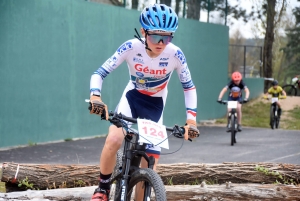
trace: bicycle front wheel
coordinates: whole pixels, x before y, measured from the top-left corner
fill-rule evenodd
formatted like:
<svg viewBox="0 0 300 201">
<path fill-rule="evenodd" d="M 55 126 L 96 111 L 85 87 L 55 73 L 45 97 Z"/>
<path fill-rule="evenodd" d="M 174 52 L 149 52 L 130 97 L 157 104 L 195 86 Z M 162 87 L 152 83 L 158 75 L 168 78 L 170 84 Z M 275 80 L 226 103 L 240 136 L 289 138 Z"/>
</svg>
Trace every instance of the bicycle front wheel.
<svg viewBox="0 0 300 201">
<path fill-rule="evenodd" d="M 271 106 L 270 109 L 270 125 L 273 130 L 275 126 L 275 119 L 274 110 L 274 106 Z"/>
<path fill-rule="evenodd" d="M 296 96 L 297 94 L 297 90 L 295 86 L 293 85 L 285 85 L 282 87 L 285 92 L 286 92 L 287 96 Z"/>
<path fill-rule="evenodd" d="M 131 176 L 131 178 L 128 187 L 127 200 L 135 200 L 135 194 L 142 193 L 142 197 L 144 197 L 143 201 L 167 201 L 165 188 L 163 183 L 159 175 L 153 170 L 149 168 L 142 168 L 135 170 Z M 140 191 L 138 192 L 134 192 L 137 187 L 137 185 L 141 185 L 142 187 Z"/>
<path fill-rule="evenodd" d="M 122 169 L 122 162 L 123 152 L 120 148 L 120 150 L 118 150 L 116 160 L 116 165 L 112 174 L 112 178 L 114 178 L 122 171 L 121 167 Z M 121 187 L 122 178 L 118 178 L 120 179 L 115 180 L 115 186 L 110 193 L 110 200 L 117 200 L 114 198 L 117 198 L 120 193 Z"/>
<path fill-rule="evenodd" d="M 236 122 L 235 119 L 236 121 L 234 114 L 231 114 L 231 146 L 233 146 L 235 142 L 235 135 L 236 129 L 235 131 L 236 127 L 235 129 Z"/>
<path fill-rule="evenodd" d="M 279 121 L 280 121 L 278 117 L 276 119 L 276 129 L 280 128 L 279 127 Z"/>
</svg>

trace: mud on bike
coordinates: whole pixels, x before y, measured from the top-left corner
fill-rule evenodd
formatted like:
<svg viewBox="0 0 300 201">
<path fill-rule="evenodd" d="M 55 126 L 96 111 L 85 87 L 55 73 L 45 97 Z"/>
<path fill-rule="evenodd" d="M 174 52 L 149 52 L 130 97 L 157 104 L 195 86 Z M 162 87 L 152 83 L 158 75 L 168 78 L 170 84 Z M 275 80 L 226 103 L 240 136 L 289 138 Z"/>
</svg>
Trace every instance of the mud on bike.
<svg viewBox="0 0 300 201">
<path fill-rule="evenodd" d="M 247 102 L 241 101 L 235 101 L 221 100 L 221 104 L 227 105 L 227 108 L 230 109 L 228 115 L 228 121 L 227 125 L 230 125 L 230 131 L 229 131 L 231 134 L 231 146 L 235 145 L 233 144 L 236 143 L 237 143 L 236 138 L 236 133 L 239 132 L 237 128 L 238 124 L 237 119 L 237 110 L 238 102 L 242 104 Z"/>
<path fill-rule="evenodd" d="M 124 134 L 124 146 L 117 151 L 116 165 L 112 174 L 110 185 L 115 186 L 111 190 L 109 198 L 115 201 L 127 201 L 134 200 L 136 186 L 140 185 L 142 190 L 138 191 L 139 195 L 143 195 L 143 201 L 167 201 L 165 189 L 163 182 L 159 175 L 153 170 L 155 160 L 153 156 L 148 156 L 145 151 L 147 146 L 151 145 L 168 144 L 168 137 L 172 135 L 178 138 L 184 138 L 192 141 L 183 127 L 176 125 L 173 128 L 158 124 L 149 120 L 131 118 L 124 115 L 113 112 L 108 112 L 109 118 L 107 120 L 119 128 L 122 127 Z M 140 168 L 140 162 L 143 157 L 148 163 L 148 168 Z M 130 128 L 132 124 L 137 124 L 139 129 Z M 156 138 L 163 137 L 163 139 L 158 144 Z M 101 115 L 101 119 L 105 119 L 105 116 Z M 142 125 L 144 122 L 147 126 Z M 150 131 L 146 134 L 145 134 L 147 130 Z M 167 131 L 171 132 L 167 135 Z M 198 135 L 195 137 L 199 137 L 199 133 Z"/>
</svg>

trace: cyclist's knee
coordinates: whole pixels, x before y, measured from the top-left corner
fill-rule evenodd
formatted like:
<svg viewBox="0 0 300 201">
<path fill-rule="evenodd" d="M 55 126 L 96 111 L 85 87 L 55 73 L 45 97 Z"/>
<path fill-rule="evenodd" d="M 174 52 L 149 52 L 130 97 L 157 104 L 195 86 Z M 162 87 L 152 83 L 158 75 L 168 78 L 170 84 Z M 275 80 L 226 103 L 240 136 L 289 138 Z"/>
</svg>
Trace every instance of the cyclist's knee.
<svg viewBox="0 0 300 201">
<path fill-rule="evenodd" d="M 109 133 L 106 139 L 105 146 L 109 148 L 111 150 L 117 150 L 121 147 L 124 137 L 124 136 L 121 129 L 111 129 L 110 128 Z"/>
</svg>

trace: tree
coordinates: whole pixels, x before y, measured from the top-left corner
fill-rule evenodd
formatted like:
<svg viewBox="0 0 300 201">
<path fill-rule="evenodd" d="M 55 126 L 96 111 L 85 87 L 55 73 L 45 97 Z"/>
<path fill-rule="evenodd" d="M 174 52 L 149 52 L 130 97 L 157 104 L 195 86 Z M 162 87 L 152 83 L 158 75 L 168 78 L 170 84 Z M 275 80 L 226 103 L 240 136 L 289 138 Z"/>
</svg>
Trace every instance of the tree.
<svg viewBox="0 0 300 201">
<path fill-rule="evenodd" d="M 270 78 L 274 76 L 273 73 L 273 49 L 274 37 L 276 28 L 281 21 L 281 18 L 285 10 L 287 5 L 286 0 L 264 0 L 261 5 L 255 12 L 253 7 L 250 15 L 252 20 L 253 19 L 260 19 L 263 30 L 265 30 L 264 44 L 263 55 L 262 62 L 263 60 L 263 69 L 264 77 L 266 77 Z M 270 82 L 266 80 L 265 83 L 264 88 L 265 92 L 270 86 Z M 279 5 L 278 12 L 276 5 Z"/>
<path fill-rule="evenodd" d="M 192 19 L 199 20 L 200 18 L 200 5 L 203 1 L 200 0 L 200 2 L 196 0 L 189 0 L 187 3 L 187 18 Z"/>
<path fill-rule="evenodd" d="M 288 42 L 286 46 L 283 50 L 286 54 L 287 60 L 292 62 L 288 65 L 288 66 L 286 70 L 286 76 L 293 76 L 299 74 L 300 74 L 300 7 L 297 7 L 293 9 L 293 13 L 295 17 L 296 21 L 295 26 L 291 28 L 287 29 L 287 34 Z"/>
<path fill-rule="evenodd" d="M 171 0 L 160 0 L 160 4 L 164 4 L 168 6 L 171 6 Z"/>
<path fill-rule="evenodd" d="M 240 31 L 241 30 L 236 30 L 233 35 L 234 36 L 230 38 L 229 57 L 229 74 L 235 71 L 240 71 L 240 68 L 244 62 L 244 54 L 243 56 L 244 47 L 241 45 L 237 45 L 240 44 L 245 44 L 245 39 L 242 35 Z"/>
<path fill-rule="evenodd" d="M 138 7 L 138 0 L 132 0 L 132 9 L 136 9 L 137 11 Z"/>
</svg>

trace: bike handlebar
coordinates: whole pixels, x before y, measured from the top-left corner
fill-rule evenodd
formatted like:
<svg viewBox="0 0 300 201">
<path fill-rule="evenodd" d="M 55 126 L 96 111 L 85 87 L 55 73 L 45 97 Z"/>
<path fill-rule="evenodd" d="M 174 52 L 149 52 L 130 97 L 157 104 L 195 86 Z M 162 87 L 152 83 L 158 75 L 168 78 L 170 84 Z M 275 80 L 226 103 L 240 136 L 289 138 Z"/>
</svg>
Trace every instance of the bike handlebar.
<svg viewBox="0 0 300 201">
<path fill-rule="evenodd" d="M 227 104 L 229 100 L 222 100 L 218 103 L 223 104 Z M 244 104 L 248 102 L 249 101 L 245 101 L 244 100 L 240 101 L 236 101 L 239 102 L 240 104 Z"/>
<path fill-rule="evenodd" d="M 286 96 L 280 96 L 278 97 L 275 98 L 282 99 L 286 99 Z M 263 97 L 263 99 L 269 100 L 273 98 L 271 97 Z"/>
<path fill-rule="evenodd" d="M 119 114 L 115 112 L 110 111 L 108 114 L 110 118 L 108 118 L 108 122 L 109 121 L 115 125 L 115 126 L 119 127 L 123 127 L 125 125 L 120 121 L 123 120 L 133 123 L 137 123 L 137 119 L 136 118 L 128 117 L 120 113 Z M 172 132 L 172 136 L 173 135 L 178 138 L 184 138 L 185 129 L 182 127 L 178 127 L 180 126 L 176 125 L 173 127 L 166 127 L 166 130 Z M 101 116 L 101 119 L 106 119 L 105 116 Z M 188 139 L 191 141 L 192 141 L 190 138 Z"/>
<path fill-rule="evenodd" d="M 124 120 L 133 123 L 137 123 L 137 119 L 136 118 L 128 117 L 120 113 L 119 114 L 115 112 L 109 111 L 108 114 L 109 117 L 108 120 L 109 121 L 113 124 L 118 127 L 126 127 L 122 121 L 120 120 Z M 178 138 L 184 138 L 185 131 L 184 127 L 181 127 L 177 125 L 174 125 L 174 127 L 166 127 L 166 130 L 171 132 L 171 134 Z M 89 99 L 85 99 L 85 102 L 87 102 L 90 104 L 88 109 L 91 110 L 91 103 Z M 102 121 L 104 119 L 106 120 L 105 112 L 103 112 L 101 116 Z M 187 139 L 190 141 L 192 141 L 191 137 Z"/>
</svg>

